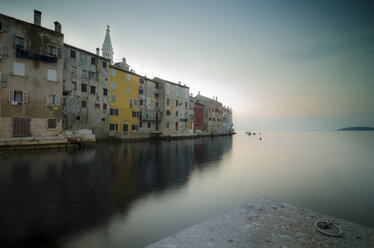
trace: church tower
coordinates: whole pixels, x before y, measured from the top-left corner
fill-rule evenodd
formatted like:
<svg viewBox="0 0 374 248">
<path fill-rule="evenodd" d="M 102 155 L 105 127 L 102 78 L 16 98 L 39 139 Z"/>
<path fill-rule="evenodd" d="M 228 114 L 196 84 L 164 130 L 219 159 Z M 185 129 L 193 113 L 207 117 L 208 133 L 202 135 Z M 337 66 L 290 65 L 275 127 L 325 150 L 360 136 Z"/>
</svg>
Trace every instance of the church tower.
<svg viewBox="0 0 374 248">
<path fill-rule="evenodd" d="M 110 59 L 110 64 L 113 64 L 113 54 L 114 54 L 111 40 L 110 33 L 109 25 L 107 25 L 107 28 L 105 37 L 104 42 L 102 46 L 102 56 L 106 58 Z"/>
</svg>

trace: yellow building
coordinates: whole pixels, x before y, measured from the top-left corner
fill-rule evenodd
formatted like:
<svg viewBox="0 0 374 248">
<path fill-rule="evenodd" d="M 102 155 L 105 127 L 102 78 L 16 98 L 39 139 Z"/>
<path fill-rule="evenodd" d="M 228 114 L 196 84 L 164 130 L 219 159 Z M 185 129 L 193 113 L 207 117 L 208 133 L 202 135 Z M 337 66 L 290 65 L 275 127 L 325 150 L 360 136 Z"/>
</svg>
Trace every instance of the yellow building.
<svg viewBox="0 0 374 248">
<path fill-rule="evenodd" d="M 139 114 L 138 110 L 139 82 L 139 78 L 136 74 L 114 67 L 110 66 L 110 79 L 109 83 L 110 95 L 110 107 L 109 128 L 109 132 L 111 136 L 125 136 L 137 132 L 138 128 Z"/>
</svg>

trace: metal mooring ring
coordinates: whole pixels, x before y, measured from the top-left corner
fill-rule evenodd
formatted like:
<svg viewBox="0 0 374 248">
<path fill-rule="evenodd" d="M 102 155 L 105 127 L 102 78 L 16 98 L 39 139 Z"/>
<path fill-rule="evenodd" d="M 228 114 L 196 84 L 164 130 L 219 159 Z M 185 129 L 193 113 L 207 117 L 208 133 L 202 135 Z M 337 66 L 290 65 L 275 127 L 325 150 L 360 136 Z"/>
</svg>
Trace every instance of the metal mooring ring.
<svg viewBox="0 0 374 248">
<path fill-rule="evenodd" d="M 335 237 L 341 237 L 343 233 L 341 228 L 336 224 L 332 223 L 332 221 L 328 220 L 326 221 L 319 221 L 315 222 L 315 228 L 320 232 L 325 235 Z M 339 233 L 335 233 L 327 232 L 326 229 L 324 229 L 318 226 L 320 224 L 326 225 L 325 226 L 325 228 L 330 225 L 332 226 L 339 231 Z"/>
</svg>

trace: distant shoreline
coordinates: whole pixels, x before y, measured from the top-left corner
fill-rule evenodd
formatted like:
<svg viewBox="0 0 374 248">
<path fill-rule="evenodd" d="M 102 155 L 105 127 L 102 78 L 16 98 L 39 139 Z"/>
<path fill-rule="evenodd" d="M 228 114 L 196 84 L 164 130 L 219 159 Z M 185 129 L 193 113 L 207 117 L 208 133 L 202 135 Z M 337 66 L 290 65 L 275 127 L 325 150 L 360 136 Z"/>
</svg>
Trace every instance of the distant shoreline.
<svg viewBox="0 0 374 248">
<path fill-rule="evenodd" d="M 374 128 L 372 127 L 346 127 L 348 128 L 343 128 L 336 130 L 339 131 L 374 131 Z"/>
</svg>

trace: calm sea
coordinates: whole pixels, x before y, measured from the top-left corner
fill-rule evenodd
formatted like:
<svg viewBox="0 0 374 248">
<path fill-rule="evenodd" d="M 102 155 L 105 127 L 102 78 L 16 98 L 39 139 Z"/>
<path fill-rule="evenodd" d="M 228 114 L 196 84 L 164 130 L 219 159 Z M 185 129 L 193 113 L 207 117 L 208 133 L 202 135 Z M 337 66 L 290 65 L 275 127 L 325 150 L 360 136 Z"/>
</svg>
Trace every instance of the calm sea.
<svg viewBox="0 0 374 248">
<path fill-rule="evenodd" d="M 258 197 L 268 197 L 365 225 L 374 227 L 374 132 L 264 132 L 253 137 L 240 133 L 233 136 L 158 142 L 103 143 L 84 150 L 16 152 L 0 155 L 0 247 L 6 247 L 98 247 L 142 247 L 195 224 L 211 218 L 227 210 Z"/>
</svg>

